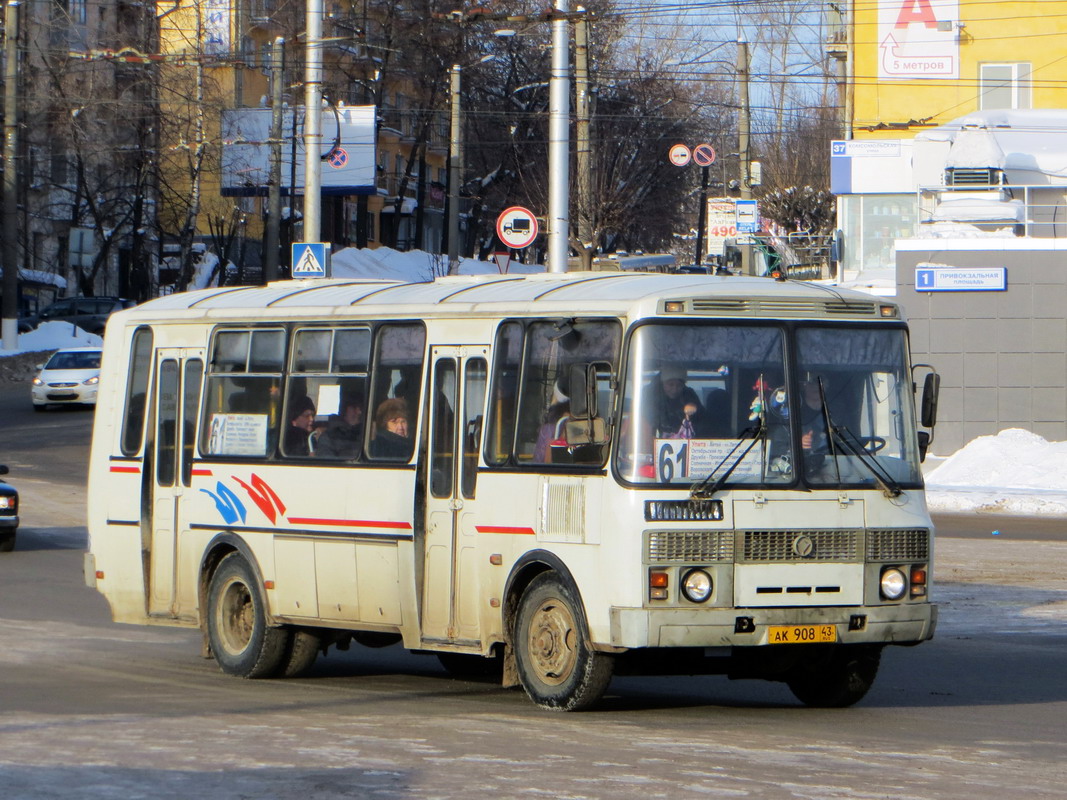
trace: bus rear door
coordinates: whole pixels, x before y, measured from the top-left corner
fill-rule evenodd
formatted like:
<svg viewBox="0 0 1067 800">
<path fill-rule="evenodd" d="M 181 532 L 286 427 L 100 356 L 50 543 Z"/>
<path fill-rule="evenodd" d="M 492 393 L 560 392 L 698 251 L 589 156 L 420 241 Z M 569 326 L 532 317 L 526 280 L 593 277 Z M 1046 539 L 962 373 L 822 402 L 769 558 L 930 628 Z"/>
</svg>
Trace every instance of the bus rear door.
<svg viewBox="0 0 1067 800">
<path fill-rule="evenodd" d="M 150 615 L 173 615 L 177 613 L 177 576 L 179 536 L 182 525 L 182 500 L 191 485 L 192 465 L 195 448 L 195 433 L 203 368 L 203 350 L 161 348 L 156 350 L 156 378 L 151 449 L 152 457 L 151 475 L 147 470 L 144 479 L 151 486 L 150 522 L 148 611 Z"/>
</svg>

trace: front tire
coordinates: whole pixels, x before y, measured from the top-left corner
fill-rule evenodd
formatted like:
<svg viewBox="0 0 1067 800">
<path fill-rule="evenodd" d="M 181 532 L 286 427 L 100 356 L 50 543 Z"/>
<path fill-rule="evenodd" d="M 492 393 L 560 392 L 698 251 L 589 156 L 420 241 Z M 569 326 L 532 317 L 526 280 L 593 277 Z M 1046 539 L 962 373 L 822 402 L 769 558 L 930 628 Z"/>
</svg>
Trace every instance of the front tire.
<svg viewBox="0 0 1067 800">
<path fill-rule="evenodd" d="M 843 708 L 855 704 L 865 696 L 873 684 L 880 662 L 881 646 L 861 645 L 838 645 L 830 648 L 820 655 L 795 668 L 786 681 L 793 694 L 807 706 L 826 708 Z"/>
<path fill-rule="evenodd" d="M 211 580 L 208 598 L 208 636 L 212 654 L 222 670 L 231 675 L 253 679 L 275 676 L 283 667 L 283 661 L 286 657 L 290 634 L 286 629 L 269 626 L 266 614 L 266 602 L 253 570 L 245 558 L 236 552 L 223 559 Z"/>
<path fill-rule="evenodd" d="M 47 404 L 33 404 L 33 410 L 36 412 L 43 412 L 47 409 Z"/>
<path fill-rule="evenodd" d="M 587 626 L 576 593 L 553 571 L 538 574 L 523 593 L 513 636 L 513 642 L 520 681 L 531 700 L 540 707 L 551 710 L 574 711 L 587 709 L 599 701 L 610 683 L 613 669 L 613 656 L 593 651 L 590 646 Z"/>
</svg>

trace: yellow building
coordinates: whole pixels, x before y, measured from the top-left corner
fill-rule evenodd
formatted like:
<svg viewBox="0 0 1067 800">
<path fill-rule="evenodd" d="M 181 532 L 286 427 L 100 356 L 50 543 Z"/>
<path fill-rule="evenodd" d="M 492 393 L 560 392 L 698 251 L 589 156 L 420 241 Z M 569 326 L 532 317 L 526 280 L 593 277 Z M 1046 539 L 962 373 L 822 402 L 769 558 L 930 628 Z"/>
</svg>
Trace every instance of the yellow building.
<svg viewBox="0 0 1067 800">
<path fill-rule="evenodd" d="M 195 237 L 203 239 L 226 231 L 243 238 L 245 251 L 257 248 L 263 235 L 265 196 L 222 197 L 222 111 L 264 106 L 270 98 L 271 51 L 276 37 L 285 38 L 284 103 L 297 108 L 303 105 L 305 7 L 272 0 L 161 0 L 157 8 L 163 62 L 160 73 L 161 147 L 160 217 L 165 231 L 175 237 L 182 228 L 193 203 L 199 203 Z M 377 118 L 375 187 L 368 196 L 323 196 L 321 215 L 321 239 L 339 247 L 387 244 L 401 248 L 439 249 L 443 226 L 445 169 L 447 152 L 447 115 L 433 110 L 441 98 L 422 96 L 404 71 L 383 63 L 392 0 L 364 2 L 326 0 L 323 30 L 323 98 L 332 106 L 375 105 Z M 302 196 L 290 197 L 287 177 L 282 176 L 282 204 L 300 213 Z M 286 259 L 284 225 L 282 262 Z M 283 130 L 283 138 L 299 134 Z M 199 183 L 193 180 L 199 163 Z"/>
<path fill-rule="evenodd" d="M 852 138 L 907 138 L 923 128 L 940 125 L 979 109 L 1067 108 L 1067 61 L 1064 57 L 1064 37 L 1067 32 L 1067 0 L 852 0 L 849 30 L 850 113 Z"/>
</svg>

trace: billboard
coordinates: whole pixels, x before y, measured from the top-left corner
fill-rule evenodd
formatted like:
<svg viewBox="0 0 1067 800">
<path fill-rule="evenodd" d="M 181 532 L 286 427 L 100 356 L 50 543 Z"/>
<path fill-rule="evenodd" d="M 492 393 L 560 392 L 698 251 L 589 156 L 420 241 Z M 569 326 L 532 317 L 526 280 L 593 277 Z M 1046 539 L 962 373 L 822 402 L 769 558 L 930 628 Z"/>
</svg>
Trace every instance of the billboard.
<svg viewBox="0 0 1067 800">
<path fill-rule="evenodd" d="M 322 194 L 344 196 L 376 193 L 376 171 L 375 106 L 346 106 L 324 111 L 322 117 L 321 183 Z M 227 196 L 244 196 L 268 194 L 270 167 L 270 136 L 272 109 L 267 108 L 224 110 L 222 118 L 222 195 Z M 304 189 L 303 107 L 283 109 L 281 161 L 281 191 L 283 195 L 302 194 Z"/>
<path fill-rule="evenodd" d="M 878 78 L 882 80 L 959 79 L 959 0 L 878 0 Z"/>
</svg>

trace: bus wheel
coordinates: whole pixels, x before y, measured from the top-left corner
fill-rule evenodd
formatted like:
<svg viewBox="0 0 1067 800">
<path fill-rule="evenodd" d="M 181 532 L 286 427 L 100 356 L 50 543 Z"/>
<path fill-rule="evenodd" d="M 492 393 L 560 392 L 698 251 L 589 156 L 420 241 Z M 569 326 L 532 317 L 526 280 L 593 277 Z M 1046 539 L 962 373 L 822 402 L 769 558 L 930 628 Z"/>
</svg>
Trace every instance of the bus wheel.
<svg viewBox="0 0 1067 800">
<path fill-rule="evenodd" d="M 853 705 L 865 696 L 873 684 L 880 662 L 881 646 L 855 645 L 831 647 L 824 655 L 815 658 L 796 668 L 787 678 L 787 684 L 795 696 L 806 705 L 814 707 L 841 708 Z"/>
<path fill-rule="evenodd" d="M 322 641 L 316 633 L 300 628 L 294 628 L 289 631 L 288 642 L 280 673 L 281 677 L 288 678 L 300 677 L 309 670 L 314 663 L 322 646 Z"/>
<path fill-rule="evenodd" d="M 613 669 L 613 659 L 610 655 L 593 651 L 588 644 L 588 634 L 580 605 L 570 588 L 553 572 L 546 572 L 537 576 L 526 589 L 522 598 L 513 638 L 519 678 L 525 690 L 534 703 L 545 709 L 570 711 L 588 709 L 601 698 L 610 683 Z"/>
<path fill-rule="evenodd" d="M 228 674 L 248 678 L 270 677 L 279 673 L 285 654 L 290 633 L 283 628 L 269 626 L 266 617 L 266 604 L 251 567 L 241 555 L 234 553 L 224 558 L 211 580 L 208 599 L 208 635 L 212 652 L 221 669 Z"/>
</svg>

